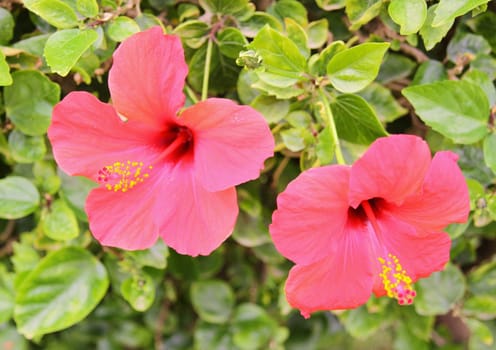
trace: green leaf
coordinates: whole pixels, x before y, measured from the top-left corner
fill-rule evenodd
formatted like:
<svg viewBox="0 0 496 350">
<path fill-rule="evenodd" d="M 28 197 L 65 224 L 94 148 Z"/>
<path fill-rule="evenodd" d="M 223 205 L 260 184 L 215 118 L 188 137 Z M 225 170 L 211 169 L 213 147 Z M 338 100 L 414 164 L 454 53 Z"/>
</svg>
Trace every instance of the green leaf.
<svg viewBox="0 0 496 350">
<path fill-rule="evenodd" d="M 71 207 L 74 211 L 79 220 L 86 222 L 88 221 L 84 208 L 87 196 L 92 189 L 98 186 L 96 183 L 84 177 L 76 176 L 69 176 L 59 170 L 58 174 L 62 181 L 61 195 Z"/>
<path fill-rule="evenodd" d="M 488 320 L 496 318 L 496 299 L 494 296 L 486 295 L 476 295 L 470 297 L 466 299 L 463 305 L 463 314 L 468 316 L 472 316 L 482 320 Z"/>
<path fill-rule="evenodd" d="M 494 296 L 496 293 L 496 261 L 492 261 L 479 266 L 475 269 L 471 271 L 468 276 L 468 288 L 471 293 L 478 295 L 485 295 Z"/>
<path fill-rule="evenodd" d="M 318 6 L 324 10 L 329 11 L 331 11 L 343 8 L 345 5 L 346 0 L 317 0 L 315 1 L 317 5 Z"/>
<path fill-rule="evenodd" d="M 97 16 L 99 11 L 98 4 L 96 0 L 76 0 L 77 11 L 84 16 L 92 18 Z"/>
<path fill-rule="evenodd" d="M 116 42 L 120 42 L 126 39 L 130 36 L 140 31 L 140 28 L 136 22 L 132 19 L 128 17 L 124 16 L 119 16 L 109 23 L 106 28 L 106 32 L 109 38 Z"/>
<path fill-rule="evenodd" d="M 11 13 L 7 10 L 3 8 L 0 8 L 0 45 L 4 45 L 8 43 L 12 38 L 14 33 L 14 28 L 15 24 L 14 19 Z"/>
<path fill-rule="evenodd" d="M 349 93 L 356 92 L 364 88 L 374 80 L 378 74 L 382 59 L 389 46 L 389 43 L 365 43 L 337 53 L 333 57 L 328 64 L 327 71 L 330 81 L 337 90 Z"/>
<path fill-rule="evenodd" d="M 275 98 L 270 96 L 261 95 L 252 100 L 251 106 L 264 115 L 265 119 L 270 123 L 277 123 L 286 116 L 289 111 L 290 106 L 290 102 L 287 100 L 279 100 Z"/>
<path fill-rule="evenodd" d="M 474 69 L 469 71 L 463 75 L 463 80 L 473 84 L 481 87 L 485 92 L 489 102 L 489 106 L 496 106 L 496 89 L 493 83 L 490 79 L 487 74 L 477 69 Z"/>
<path fill-rule="evenodd" d="M 403 323 L 399 323 L 396 332 L 396 336 L 394 342 L 394 349 L 415 350 L 428 350 L 430 349 L 428 341 L 421 339 L 419 339 L 416 335 L 412 333 L 410 328 Z"/>
<path fill-rule="evenodd" d="M 106 293 L 109 283 L 105 268 L 93 255 L 81 248 L 75 247 L 66 247 L 48 254 L 26 278 L 17 290 L 16 301 L 14 316 L 19 331 L 29 339 L 34 337 L 64 329 L 84 319 L 96 306 Z"/>
<path fill-rule="evenodd" d="M 164 244 L 163 240 L 159 239 L 153 246 L 148 249 L 143 250 L 129 251 L 125 254 L 129 256 L 134 260 L 141 266 L 149 266 L 158 269 L 165 269 L 167 265 L 167 259 L 169 255 L 168 247 Z"/>
<path fill-rule="evenodd" d="M 45 134 L 50 123 L 53 106 L 59 101 L 60 91 L 60 86 L 52 82 L 44 75 L 37 71 L 18 71 L 12 74 L 13 80 L 13 84 L 4 88 L 5 107 L 7 115 L 21 132 L 31 136 Z"/>
<path fill-rule="evenodd" d="M 226 349 L 227 350 L 231 349 L 233 350 L 235 349 L 234 345 L 232 341 L 232 337 L 227 326 L 223 325 L 211 324 L 204 322 L 199 322 L 195 328 L 194 337 L 195 349 L 210 350 Z"/>
<path fill-rule="evenodd" d="M 290 18 L 285 18 L 284 21 L 286 29 L 287 36 L 295 43 L 299 50 L 302 55 L 306 58 L 308 58 L 310 54 L 310 50 L 308 46 L 308 39 L 307 34 L 303 28 L 299 23 L 294 20 Z"/>
<path fill-rule="evenodd" d="M 241 51 L 247 43 L 247 41 L 241 32 L 236 28 L 231 27 L 227 27 L 219 31 L 217 35 L 218 44 L 220 52 L 224 55 L 231 58 L 236 59 Z"/>
<path fill-rule="evenodd" d="M 494 133 L 489 134 L 484 140 L 483 144 L 484 160 L 487 166 L 496 174 L 496 133 L 492 132 Z"/>
<path fill-rule="evenodd" d="M 435 130 L 459 143 L 467 144 L 476 142 L 482 139 L 487 133 L 487 125 L 489 114 L 489 104 L 486 96 L 484 92 L 480 87 L 464 81 L 443 81 L 430 84 L 413 86 L 403 89 L 402 93 L 414 107 L 416 112 L 425 123 Z"/>
<path fill-rule="evenodd" d="M 379 72 L 377 76 L 377 81 L 381 82 L 382 84 L 386 84 L 393 81 L 402 79 L 408 77 L 412 72 L 417 65 L 416 62 L 406 56 L 394 53 L 388 53 L 385 58 L 380 68 Z"/>
<path fill-rule="evenodd" d="M 335 101 L 331 103 L 331 107 L 337 130 L 339 137 L 352 143 L 368 145 L 374 141 L 379 137 L 386 136 L 387 134 L 375 113 L 367 102 L 361 96 L 350 94 L 344 94 L 338 96 Z"/>
<path fill-rule="evenodd" d="M 210 29 L 209 25 L 202 21 L 196 20 L 190 20 L 181 24 L 174 29 L 173 33 L 181 37 L 182 41 L 188 46 L 195 49 L 201 47 L 205 42 Z"/>
<path fill-rule="evenodd" d="M 43 231 L 49 238 L 60 241 L 66 241 L 74 238 L 79 235 L 79 228 L 76 216 L 63 200 L 56 200 L 43 212 L 41 220 Z"/>
<path fill-rule="evenodd" d="M 283 130 L 280 134 L 285 145 L 289 150 L 294 152 L 298 152 L 304 149 L 309 141 L 311 141 L 313 137 L 309 130 L 302 128 L 292 128 L 290 129 Z"/>
<path fill-rule="evenodd" d="M 466 56 L 474 58 L 480 54 L 489 54 L 491 51 L 491 47 L 489 43 L 485 40 L 483 36 L 471 34 L 471 33 L 458 32 L 448 45 L 447 50 L 447 56 L 452 62 L 456 62 L 461 57 Z"/>
<path fill-rule="evenodd" d="M 467 25 L 471 27 L 473 31 L 479 34 L 484 36 L 484 37 L 490 44 L 494 52 L 496 52 L 496 37 L 494 34 L 494 28 L 496 28 L 496 13 L 489 11 L 482 14 L 471 20 L 467 21 Z"/>
<path fill-rule="evenodd" d="M 327 73 L 327 68 L 328 64 L 333 57 L 339 52 L 346 50 L 346 46 L 343 41 L 335 41 L 329 45 L 319 53 L 312 56 L 309 61 L 309 67 L 311 74 L 314 74 L 318 76 L 325 76 Z"/>
<path fill-rule="evenodd" d="M 8 323 L 0 325 L 0 347 L 5 350 L 27 350 L 31 348 L 31 347 L 27 340 L 23 336 L 19 334 L 15 326 L 14 326 Z"/>
<path fill-rule="evenodd" d="M 465 323 L 468 327 L 470 331 L 471 335 L 469 341 L 469 350 L 492 350 L 494 347 L 494 334 L 492 330 L 488 327 L 488 323 L 484 323 L 474 319 L 464 319 Z"/>
<path fill-rule="evenodd" d="M 277 17 L 282 23 L 287 17 L 297 22 L 300 26 L 306 27 L 308 23 L 307 16 L 307 11 L 304 5 L 300 2 L 296 0 L 279 0 L 266 10 L 271 14 Z"/>
<path fill-rule="evenodd" d="M 465 291 L 465 280 L 463 275 L 458 268 L 452 265 L 448 265 L 443 271 L 433 273 L 430 277 L 418 281 L 416 285 L 417 293 L 414 304 L 416 312 L 421 315 L 435 315 L 444 314 L 451 310 L 457 301 L 461 299 Z"/>
<path fill-rule="evenodd" d="M 346 13 L 352 23 L 351 30 L 355 30 L 359 28 L 364 24 L 367 23 L 375 17 L 379 15 L 383 2 L 382 0 L 345 0 L 345 6 Z"/>
<path fill-rule="evenodd" d="M 200 16 L 200 10 L 198 6 L 194 4 L 184 3 L 180 3 L 177 8 L 177 10 L 179 17 L 179 21 L 182 22 L 186 19 L 191 18 L 195 18 Z"/>
<path fill-rule="evenodd" d="M 432 27 L 438 27 L 451 22 L 457 17 L 463 15 L 481 5 L 485 4 L 489 2 L 489 0 L 440 0 L 438 6 L 435 11 L 435 16 L 432 23 Z"/>
<path fill-rule="evenodd" d="M 329 33 L 328 26 L 328 20 L 324 18 L 319 20 L 311 22 L 306 29 L 308 38 L 308 44 L 309 48 L 314 49 L 319 48 L 325 44 L 328 38 Z"/>
<path fill-rule="evenodd" d="M 228 15 L 230 14 L 235 15 L 245 11 L 249 8 L 248 0 L 200 0 L 199 2 L 201 7 L 206 11 L 211 13 Z"/>
<path fill-rule="evenodd" d="M 277 325 L 275 321 L 271 319 L 264 309 L 257 305 L 245 303 L 240 305 L 239 305 L 234 314 L 232 323 L 233 339 L 235 345 L 242 350 L 249 350 L 264 349 L 268 348 L 268 343 L 277 331 Z"/>
<path fill-rule="evenodd" d="M 9 135 L 8 141 L 11 154 L 14 160 L 20 163 L 32 163 L 43 158 L 46 152 L 46 148 L 45 141 L 43 136 L 28 136 L 14 129 Z"/>
<path fill-rule="evenodd" d="M 387 320 L 387 316 L 385 312 L 369 312 L 366 305 L 363 305 L 355 309 L 348 310 L 339 316 L 339 318 L 348 333 L 349 332 L 354 338 L 364 339 L 375 333 L 381 326 L 385 326 Z"/>
<path fill-rule="evenodd" d="M 150 308 L 155 298 L 155 286 L 152 279 L 147 273 L 142 273 L 137 276 L 132 276 L 123 281 L 120 288 L 122 295 L 127 302 L 137 311 L 143 312 Z"/>
<path fill-rule="evenodd" d="M 77 14 L 71 6 L 61 0 L 22 0 L 25 7 L 39 16 L 52 25 L 58 28 L 71 28 L 77 26 L 78 24 Z"/>
<path fill-rule="evenodd" d="M 191 285 L 190 294 L 192 305 L 195 310 L 201 319 L 207 322 L 221 324 L 227 322 L 231 314 L 234 303 L 234 294 L 230 286 L 226 282 L 219 280 L 208 280 L 206 281 L 199 281 L 195 282 Z"/>
<path fill-rule="evenodd" d="M 317 157 L 321 165 L 326 165 L 331 163 L 333 159 L 335 150 L 335 144 L 329 127 L 325 127 L 319 134 L 317 138 L 316 151 Z"/>
<path fill-rule="evenodd" d="M 56 193 L 59 189 L 61 185 L 61 179 L 57 176 L 53 166 L 51 162 L 45 161 L 37 161 L 33 167 L 33 174 L 35 178 L 35 182 L 41 193 L 47 193 L 52 195 Z"/>
<path fill-rule="evenodd" d="M 14 290 L 14 277 L 12 273 L 8 273 L 4 265 L 0 265 L 0 324 L 7 322 L 11 318 L 14 308 L 15 291 Z"/>
<path fill-rule="evenodd" d="M 244 21 L 240 23 L 240 29 L 243 34 L 247 37 L 252 38 L 254 37 L 267 25 L 279 31 L 282 31 L 282 26 L 280 22 L 273 16 L 265 12 L 261 12 L 257 11 L 251 17 Z"/>
<path fill-rule="evenodd" d="M 263 65 L 268 72 L 285 77 L 294 79 L 296 81 L 300 78 L 306 67 L 306 59 L 299 51 L 298 47 L 288 38 L 266 25 L 256 36 L 247 48 L 257 51 L 263 58 Z"/>
<path fill-rule="evenodd" d="M 441 62 L 434 60 L 429 60 L 422 63 L 418 68 L 410 85 L 418 85 L 430 83 L 441 80 L 447 80 L 448 77 L 444 66 Z"/>
<path fill-rule="evenodd" d="M 140 28 L 141 31 L 151 28 L 155 26 L 161 26 L 163 29 L 163 24 L 160 19 L 153 15 L 148 13 L 141 13 L 141 14 L 135 17 L 134 19 Z"/>
<path fill-rule="evenodd" d="M 427 6 L 425 0 L 391 0 L 388 9 L 389 14 L 393 21 L 400 25 L 400 35 L 407 35 L 415 33 L 422 27 L 427 15 Z"/>
<path fill-rule="evenodd" d="M 447 21 L 443 24 L 436 27 L 432 25 L 438 4 L 434 4 L 428 8 L 426 20 L 425 20 L 424 24 L 420 30 L 419 33 L 423 40 L 426 50 L 430 50 L 439 42 L 443 39 L 453 25 L 454 20 Z"/>
<path fill-rule="evenodd" d="M 14 176 L 10 176 L 0 180 L 0 218 L 9 219 L 15 219 L 20 218 L 32 213 L 38 208 L 40 197 L 36 187 L 28 180 L 22 177 Z"/>
<path fill-rule="evenodd" d="M 2 51 L 0 49 L 0 86 L 6 86 L 11 85 L 13 81 L 10 72 L 10 68 Z"/>
<path fill-rule="evenodd" d="M 377 114 L 377 115 L 382 122 L 391 122 L 395 120 L 401 116 L 406 114 L 408 111 L 399 104 L 393 96 L 390 89 L 387 88 L 378 83 L 373 82 L 368 86 L 364 89 L 357 93 L 362 97 L 371 105 L 372 105 Z"/>
<path fill-rule="evenodd" d="M 96 40 L 98 38 L 98 34 L 93 30 L 65 29 L 53 33 L 48 39 L 46 43 L 44 55 L 52 71 L 64 77 L 66 76 L 82 55 Z"/>
</svg>

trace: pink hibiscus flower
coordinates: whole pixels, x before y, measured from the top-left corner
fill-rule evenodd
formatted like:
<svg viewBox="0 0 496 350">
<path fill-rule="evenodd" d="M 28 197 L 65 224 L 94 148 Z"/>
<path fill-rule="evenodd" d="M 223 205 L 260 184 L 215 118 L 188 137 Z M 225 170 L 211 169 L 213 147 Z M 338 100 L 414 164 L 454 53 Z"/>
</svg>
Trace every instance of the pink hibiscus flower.
<svg viewBox="0 0 496 350">
<path fill-rule="evenodd" d="M 70 175 L 82 175 L 101 184 L 89 193 L 85 207 L 89 220 L 91 232 L 101 244 L 131 250 L 148 248 L 161 236 L 165 243 L 180 253 L 194 256 L 208 254 L 220 245 L 232 232 L 238 212 L 237 198 L 234 186 L 258 177 L 265 159 L 273 155 L 274 141 L 269 128 L 263 117 L 251 107 L 238 105 L 228 99 L 212 98 L 182 110 L 185 98 L 182 92 L 188 70 L 180 40 L 176 36 L 164 35 L 160 26 L 144 31 L 125 40 L 114 53 L 114 62 L 109 75 L 109 87 L 113 105 L 103 103 L 87 92 L 71 92 L 54 108 L 52 123 L 48 131 L 55 158 L 60 167 Z"/>
<path fill-rule="evenodd" d="M 432 160 L 427 144 L 417 136 L 397 135 L 376 140 L 364 155 L 351 166 L 333 165 L 310 169 L 291 182 L 277 200 L 278 209 L 274 213 L 270 231 L 276 247 L 282 254 L 296 263 L 289 274 L 285 289 L 288 301 L 306 317 L 318 310 L 348 309 L 357 307 L 368 300 L 372 292 L 377 296 L 386 295 L 397 299 L 399 304 L 411 304 L 416 294 L 412 286 L 415 281 L 443 268 L 449 259 L 450 237 L 441 230 L 450 223 L 467 221 L 469 209 L 469 200 L 466 182 L 456 163 L 457 155 L 448 151 L 438 152 Z"/>
</svg>

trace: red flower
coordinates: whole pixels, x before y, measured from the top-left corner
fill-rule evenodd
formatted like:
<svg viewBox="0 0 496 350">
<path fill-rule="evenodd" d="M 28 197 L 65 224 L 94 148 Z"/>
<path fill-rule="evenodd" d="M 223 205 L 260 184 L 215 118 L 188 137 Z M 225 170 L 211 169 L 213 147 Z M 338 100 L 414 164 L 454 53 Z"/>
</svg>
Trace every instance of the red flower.
<svg viewBox="0 0 496 350">
<path fill-rule="evenodd" d="M 101 244 L 134 250 L 151 247 L 160 235 L 169 246 L 181 253 L 195 256 L 208 254 L 222 243 L 231 233 L 238 213 L 235 185 L 257 178 L 265 159 L 273 155 L 274 141 L 269 128 L 262 116 L 250 107 L 238 105 L 227 99 L 212 98 L 181 111 L 185 98 L 182 91 L 188 70 L 180 40 L 175 36 L 164 35 L 161 28 L 156 27 L 129 37 L 114 53 L 114 62 L 109 75 L 109 87 L 113 104 L 105 104 L 87 92 L 72 92 L 54 108 L 52 123 L 48 132 L 55 158 L 61 168 L 71 175 L 82 175 L 102 184 L 88 195 L 86 208 L 92 233 Z"/>
<path fill-rule="evenodd" d="M 450 237 L 441 230 L 450 223 L 467 221 L 469 209 L 469 200 L 467 188 L 464 178 L 456 163 L 457 157 L 454 153 L 447 151 L 437 153 L 431 161 L 430 151 L 425 142 L 416 136 L 398 135 L 376 140 L 365 154 L 351 167 L 334 165 L 311 169 L 304 172 L 279 195 L 270 230 L 277 249 L 285 256 L 296 263 L 290 272 L 286 285 L 286 293 L 289 303 L 307 317 L 313 312 L 320 310 L 345 309 L 353 308 L 365 303 L 373 291 L 376 296 L 385 295 L 396 298 L 400 304 L 411 304 L 414 297 L 413 282 L 443 268 L 449 259 Z"/>
</svg>

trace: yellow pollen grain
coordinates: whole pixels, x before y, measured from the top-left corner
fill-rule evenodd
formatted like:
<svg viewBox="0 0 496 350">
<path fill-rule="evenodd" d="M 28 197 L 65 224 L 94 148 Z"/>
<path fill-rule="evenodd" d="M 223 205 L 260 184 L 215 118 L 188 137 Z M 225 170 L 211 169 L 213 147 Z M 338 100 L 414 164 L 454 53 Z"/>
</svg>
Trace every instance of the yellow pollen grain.
<svg viewBox="0 0 496 350">
<path fill-rule="evenodd" d="M 106 189 L 110 191 L 116 192 L 120 191 L 125 192 L 135 187 L 138 183 L 142 183 L 145 179 L 149 177 L 149 172 L 143 172 L 144 162 L 132 161 L 128 160 L 124 162 L 116 162 L 101 169 L 98 173 L 98 181 L 104 184 Z M 152 169 L 152 166 L 148 166 L 146 171 Z"/>
<path fill-rule="evenodd" d="M 387 295 L 389 297 L 397 299 L 399 304 L 404 305 L 411 304 L 416 294 L 412 287 L 412 280 L 400 263 L 398 258 L 394 255 L 388 254 L 387 258 L 378 257 L 378 261 L 380 262 L 382 270 L 379 275 L 382 279 L 383 285 Z"/>
</svg>

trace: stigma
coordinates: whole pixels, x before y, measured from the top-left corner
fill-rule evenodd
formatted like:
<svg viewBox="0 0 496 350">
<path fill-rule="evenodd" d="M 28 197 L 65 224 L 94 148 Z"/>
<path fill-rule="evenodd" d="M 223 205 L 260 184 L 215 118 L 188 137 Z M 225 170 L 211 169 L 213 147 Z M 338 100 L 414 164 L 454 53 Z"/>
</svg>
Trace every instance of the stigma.
<svg viewBox="0 0 496 350">
<path fill-rule="evenodd" d="M 128 161 L 122 162 L 115 162 L 111 165 L 107 165 L 98 171 L 97 181 L 111 191 L 118 192 L 116 191 L 126 192 L 142 182 L 149 177 L 149 172 L 154 167 L 150 166 L 144 166 L 143 162 L 132 161 Z"/>
<path fill-rule="evenodd" d="M 416 293 L 412 286 L 412 280 L 400 263 L 398 258 L 395 255 L 389 254 L 386 258 L 379 257 L 378 259 L 382 267 L 382 271 L 379 276 L 382 278 L 383 285 L 388 297 L 395 298 L 400 305 L 408 305 L 412 304 Z"/>
</svg>

